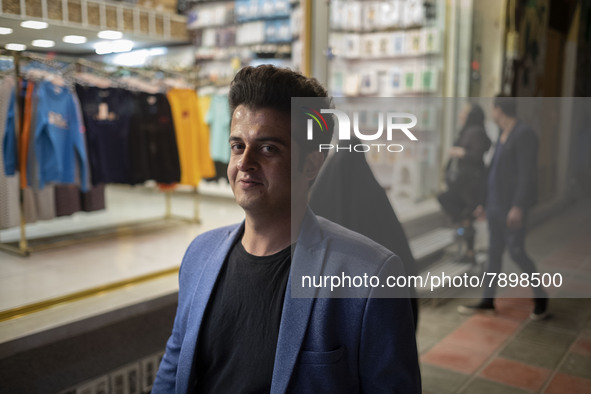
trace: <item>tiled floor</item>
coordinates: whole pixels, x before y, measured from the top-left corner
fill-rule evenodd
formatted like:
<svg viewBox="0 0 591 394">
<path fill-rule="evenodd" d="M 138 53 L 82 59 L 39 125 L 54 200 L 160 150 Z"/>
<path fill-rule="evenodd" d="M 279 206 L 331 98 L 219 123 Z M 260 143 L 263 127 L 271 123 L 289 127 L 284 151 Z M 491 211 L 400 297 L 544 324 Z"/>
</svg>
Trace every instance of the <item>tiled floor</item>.
<svg viewBox="0 0 591 394">
<path fill-rule="evenodd" d="M 418 333 L 418 342 L 421 358 L 424 392 L 433 394 L 450 393 L 504 394 L 509 393 L 591 393 L 591 298 L 566 298 L 578 289 L 571 285 L 567 291 L 556 289 L 550 303 L 551 318 L 536 322 L 529 320 L 529 315 L 533 308 L 533 300 L 526 298 L 500 298 L 496 300 L 497 314 L 491 315 L 460 316 L 456 311 L 457 305 L 476 300 L 450 299 L 437 306 L 429 304 L 422 305 Z M 579 290 L 589 292 L 591 284 L 581 269 L 591 263 L 590 204 L 583 204 L 565 212 L 533 230 L 528 241 L 528 248 L 533 258 L 537 261 L 542 272 L 552 272 L 552 268 L 559 264 L 562 271 L 566 267 L 572 271 L 580 282 Z M 506 269 L 512 270 L 511 264 L 505 261 Z"/>
</svg>

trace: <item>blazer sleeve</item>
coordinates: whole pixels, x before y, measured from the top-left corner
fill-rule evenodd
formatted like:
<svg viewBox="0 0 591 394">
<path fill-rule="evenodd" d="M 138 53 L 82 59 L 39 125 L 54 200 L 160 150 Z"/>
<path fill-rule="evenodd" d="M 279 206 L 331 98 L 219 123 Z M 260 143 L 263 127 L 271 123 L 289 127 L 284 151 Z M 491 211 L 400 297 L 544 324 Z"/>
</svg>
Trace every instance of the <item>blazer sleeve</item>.
<svg viewBox="0 0 591 394">
<path fill-rule="evenodd" d="M 538 138 L 535 132 L 530 128 L 525 128 L 522 132 L 518 134 L 516 140 L 517 156 L 516 160 L 517 164 L 516 173 L 517 171 L 517 181 L 515 193 L 512 202 L 512 206 L 516 206 L 525 209 L 531 205 L 535 199 L 537 184 L 537 167 L 538 145 Z"/>
<path fill-rule="evenodd" d="M 176 392 L 176 380 L 179 357 L 183 338 L 182 331 L 184 331 L 182 326 L 186 320 L 186 316 L 184 312 L 185 308 L 179 295 L 179 300 L 175 317 L 172 333 L 167 342 L 165 353 L 160 364 L 151 392 L 153 394 L 171 394 Z M 181 280 L 182 264 L 179 273 L 179 288 L 181 285 Z M 179 289 L 179 294 L 181 294 Z"/>
<path fill-rule="evenodd" d="M 368 393 L 402 393 L 406 394 L 421 393 L 421 382 L 412 311 L 407 289 L 377 288 L 377 292 L 372 292 L 367 301 L 362 324 L 360 347 L 359 352 L 359 366 L 361 386 L 361 392 Z M 385 262 L 379 275 L 384 284 L 387 277 L 404 275 L 401 260 L 394 255 Z"/>
</svg>

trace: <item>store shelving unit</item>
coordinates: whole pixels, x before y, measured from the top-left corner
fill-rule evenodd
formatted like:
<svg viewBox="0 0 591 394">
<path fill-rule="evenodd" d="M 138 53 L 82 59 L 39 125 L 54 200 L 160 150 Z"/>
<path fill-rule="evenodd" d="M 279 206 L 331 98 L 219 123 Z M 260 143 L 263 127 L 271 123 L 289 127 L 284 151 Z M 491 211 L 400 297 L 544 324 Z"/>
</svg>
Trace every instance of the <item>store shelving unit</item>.
<svg viewBox="0 0 591 394">
<path fill-rule="evenodd" d="M 67 27 L 86 29 L 112 29 L 139 36 L 149 37 L 157 40 L 186 42 L 188 37 L 186 31 L 187 17 L 180 15 L 159 12 L 153 9 L 126 3 L 100 0 L 63 0 L 59 1 L 47 0 L 1 0 L 0 5 L 0 16 L 17 19 L 36 19 Z"/>
<path fill-rule="evenodd" d="M 385 188 L 394 205 L 404 210 L 433 195 L 438 182 L 441 139 L 442 104 L 440 99 L 444 93 L 443 78 L 445 65 L 445 2 L 440 0 L 422 1 L 408 0 L 357 1 L 349 0 L 331 0 L 330 5 L 330 27 L 328 56 L 329 60 L 329 89 L 339 105 L 355 109 L 365 97 L 392 97 L 397 110 L 403 109 L 416 115 L 419 121 L 414 130 L 419 134 L 420 143 L 404 143 L 404 151 L 396 154 L 367 154 L 368 161 L 381 185 Z M 378 125 L 373 122 L 366 122 L 360 129 L 375 130 Z M 363 116 L 370 120 L 376 119 L 375 110 L 368 110 Z"/>
<path fill-rule="evenodd" d="M 241 66 L 252 64 L 273 63 L 298 69 L 301 62 L 300 56 L 296 54 L 300 35 L 302 15 L 300 1 L 286 0 L 276 0 L 262 1 L 254 0 L 218 1 L 202 1 L 195 5 L 187 14 L 188 19 L 187 26 L 191 40 L 196 48 L 196 63 L 200 68 L 201 85 L 213 84 L 217 86 L 227 85 Z"/>
</svg>

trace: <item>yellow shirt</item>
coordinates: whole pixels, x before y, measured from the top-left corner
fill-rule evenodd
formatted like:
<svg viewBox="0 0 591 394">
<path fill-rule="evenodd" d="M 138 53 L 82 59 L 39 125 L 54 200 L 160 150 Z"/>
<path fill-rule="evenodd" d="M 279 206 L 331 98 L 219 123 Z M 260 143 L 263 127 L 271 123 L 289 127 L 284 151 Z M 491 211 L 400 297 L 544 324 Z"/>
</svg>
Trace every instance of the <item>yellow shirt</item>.
<svg viewBox="0 0 591 394">
<path fill-rule="evenodd" d="M 202 178 L 207 178 L 215 176 L 215 168 L 209 152 L 209 136 L 199 104 L 196 92 L 190 89 L 171 89 L 167 94 L 173 116 L 181 168 L 181 179 L 180 184 L 197 186 Z"/>
</svg>

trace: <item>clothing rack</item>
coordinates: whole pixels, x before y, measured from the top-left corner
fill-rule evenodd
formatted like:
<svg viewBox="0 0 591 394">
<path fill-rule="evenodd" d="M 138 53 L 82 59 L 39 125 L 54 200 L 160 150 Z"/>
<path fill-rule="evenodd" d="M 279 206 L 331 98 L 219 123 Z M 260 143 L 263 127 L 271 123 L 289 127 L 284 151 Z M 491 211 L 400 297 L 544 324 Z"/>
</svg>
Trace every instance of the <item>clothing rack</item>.
<svg viewBox="0 0 591 394">
<path fill-rule="evenodd" d="M 170 190 L 164 191 L 165 199 L 165 212 L 163 217 L 151 219 L 133 221 L 95 229 L 76 234 L 75 239 L 67 239 L 56 242 L 51 240 L 57 237 L 36 238 L 35 240 L 38 246 L 32 246 L 27 238 L 25 214 L 24 190 L 19 186 L 20 235 L 18 243 L 0 242 L 0 250 L 12 253 L 24 257 L 28 256 L 33 252 L 72 245 L 84 240 L 95 240 L 118 235 L 123 232 L 152 230 L 154 226 L 149 227 L 145 225 L 155 225 L 172 221 L 178 221 L 196 224 L 201 224 L 199 212 L 199 194 L 197 186 L 193 188 L 193 217 L 191 218 L 172 214 L 172 196 L 174 192 Z M 15 133 L 21 133 L 21 116 L 22 110 L 20 100 L 20 89 L 18 89 L 18 81 L 21 76 L 21 63 L 22 59 L 36 61 L 54 69 L 60 73 L 66 73 L 79 65 L 104 71 L 105 65 L 101 67 L 98 63 L 80 59 L 64 68 L 58 62 L 36 54 L 0 49 L 0 55 L 12 57 L 13 61 L 15 81 L 17 82 L 15 106 Z M 20 151 L 20 139 L 17 134 L 17 151 Z M 63 234 L 58 237 L 68 236 L 73 234 Z M 137 72 L 138 68 L 133 70 Z"/>
</svg>

